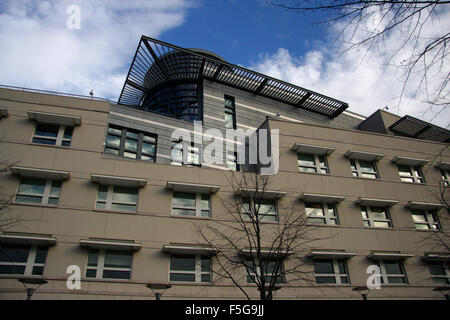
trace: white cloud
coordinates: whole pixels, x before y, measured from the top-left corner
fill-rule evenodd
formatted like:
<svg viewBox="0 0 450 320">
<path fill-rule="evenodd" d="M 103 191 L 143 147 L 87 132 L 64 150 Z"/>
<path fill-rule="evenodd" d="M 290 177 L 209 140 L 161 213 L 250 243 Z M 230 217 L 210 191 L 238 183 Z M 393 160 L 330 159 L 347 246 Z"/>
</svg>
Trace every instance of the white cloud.
<svg viewBox="0 0 450 320">
<path fill-rule="evenodd" d="M 408 114 L 434 123 L 443 127 L 448 127 L 450 119 L 450 108 L 444 109 L 441 113 L 442 106 L 433 107 L 430 111 L 427 102 L 425 86 L 420 84 L 421 77 L 414 74 L 410 79 L 401 100 L 399 98 L 402 92 L 404 75 L 399 69 L 388 65 L 388 53 L 395 49 L 404 39 L 404 35 L 399 32 L 393 32 L 386 38 L 384 50 L 374 47 L 367 51 L 361 50 L 355 50 L 340 54 L 346 46 L 339 42 L 334 46 L 330 47 L 323 44 L 301 56 L 296 55 L 281 47 L 273 54 L 264 53 L 258 57 L 258 61 L 251 63 L 250 68 L 269 75 L 344 101 L 349 103 L 349 110 L 368 116 L 378 109 L 388 106 L 390 111 L 402 115 Z M 422 35 L 428 37 L 450 29 L 450 10 L 442 13 L 440 21 L 437 19 L 424 28 Z M 441 84 L 442 78 L 450 72 L 450 66 L 448 56 L 442 70 L 433 69 L 428 80 L 428 89 L 431 90 Z M 407 57 L 410 47 L 406 47 L 395 58 L 391 63 L 398 64 Z M 375 29 L 376 25 L 372 19 L 367 27 Z M 360 38 L 365 35 L 361 33 L 355 36 Z M 338 32 L 339 25 L 332 32 Z"/>
<path fill-rule="evenodd" d="M 0 42 L 2 46 L 0 53 L 0 83 L 3 84 L 82 94 L 87 95 L 93 87 L 96 96 L 117 100 L 122 88 L 127 72 L 141 35 L 156 37 L 166 30 L 179 26 L 183 23 L 186 9 L 190 7 L 189 0 L 136 0 L 132 1 L 110 0 L 106 1 L 94 0 L 66 0 L 62 1 L 10 0 L 0 4 Z M 69 30 L 65 24 L 70 15 L 66 12 L 68 5 L 78 5 L 81 11 L 81 30 Z"/>
</svg>

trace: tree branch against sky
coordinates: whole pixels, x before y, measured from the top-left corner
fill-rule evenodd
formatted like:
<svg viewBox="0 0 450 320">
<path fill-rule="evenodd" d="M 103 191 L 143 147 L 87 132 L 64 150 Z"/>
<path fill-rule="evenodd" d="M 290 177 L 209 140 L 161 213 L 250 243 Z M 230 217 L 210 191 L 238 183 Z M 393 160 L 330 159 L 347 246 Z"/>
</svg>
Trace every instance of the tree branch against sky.
<svg viewBox="0 0 450 320">
<path fill-rule="evenodd" d="M 443 111 L 449 108 L 450 100 L 450 89 L 449 80 L 450 76 L 449 61 L 450 27 L 446 21 L 442 21 L 442 15 L 450 10 L 450 1 L 386 1 L 320 0 L 316 1 L 306 0 L 278 0 L 268 2 L 274 6 L 301 14 L 300 19 L 307 15 L 311 17 L 315 23 L 328 25 L 335 33 L 335 40 L 338 40 L 342 54 L 347 54 L 352 51 L 357 51 L 360 55 L 360 62 L 371 58 L 370 52 L 377 52 L 383 55 L 385 68 L 395 67 L 402 85 L 398 94 L 397 109 L 398 113 L 402 113 L 401 106 L 403 98 L 416 99 L 427 104 L 415 116 L 422 117 L 428 114 L 427 121 L 432 121 L 440 116 L 444 116 Z"/>
</svg>

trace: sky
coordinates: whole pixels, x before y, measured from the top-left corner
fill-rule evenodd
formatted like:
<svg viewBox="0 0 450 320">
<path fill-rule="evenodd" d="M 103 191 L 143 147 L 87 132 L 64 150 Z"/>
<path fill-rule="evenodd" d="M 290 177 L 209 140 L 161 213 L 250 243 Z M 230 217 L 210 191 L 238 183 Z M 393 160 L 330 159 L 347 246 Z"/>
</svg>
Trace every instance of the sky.
<svg viewBox="0 0 450 320">
<path fill-rule="evenodd" d="M 424 88 L 418 89 L 420 77 L 412 77 L 400 100 L 402 89 L 402 75 L 397 68 L 387 66 L 387 53 L 405 36 L 399 33 L 391 33 L 386 42 L 386 51 L 371 48 L 366 51 L 352 51 L 342 55 L 345 44 L 335 39 L 341 30 L 339 24 L 332 27 L 315 23 L 318 18 L 272 6 L 261 0 L 99 0 L 1 0 L 0 5 L 0 84 L 85 95 L 93 89 L 95 96 L 117 101 L 141 35 L 152 37 L 184 48 L 202 48 L 216 53 L 231 63 L 245 67 L 349 103 L 349 110 L 365 116 L 387 106 L 388 111 L 402 116 L 408 114 L 446 128 L 450 128 L 450 110 L 438 106 L 431 108 L 425 103 L 426 96 Z M 443 30 L 450 30 L 450 8 L 446 8 L 436 20 L 431 22 L 424 33 L 430 36 Z M 438 86 L 441 75 L 450 72 L 449 65 L 445 64 L 442 70 L 430 77 L 429 87 Z M 79 9 L 79 26 L 74 23 L 77 12 L 73 11 L 73 6 Z M 367 29 L 373 27 L 368 20 Z M 405 55 L 399 55 L 397 59 L 403 59 Z"/>
</svg>

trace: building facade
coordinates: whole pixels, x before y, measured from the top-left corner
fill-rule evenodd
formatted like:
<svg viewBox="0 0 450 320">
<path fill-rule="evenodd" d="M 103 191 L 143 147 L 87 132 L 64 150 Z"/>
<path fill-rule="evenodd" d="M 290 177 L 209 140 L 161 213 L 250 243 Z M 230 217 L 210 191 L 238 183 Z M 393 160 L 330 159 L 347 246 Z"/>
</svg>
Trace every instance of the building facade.
<svg viewBox="0 0 450 320">
<path fill-rule="evenodd" d="M 164 299 L 242 299 L 242 293 L 230 280 L 218 278 L 214 271 L 214 251 L 207 246 L 198 231 L 203 224 L 230 220 L 221 200 L 236 197 L 229 178 L 246 170 L 239 162 L 237 148 L 222 154 L 222 163 L 212 163 L 205 152 L 212 138 L 202 133 L 199 142 L 195 138 L 196 125 L 206 132 L 215 132 L 222 144 L 227 143 L 226 129 L 241 129 L 248 138 L 262 129 L 278 130 L 278 143 L 279 163 L 278 170 L 271 177 L 271 188 L 277 196 L 270 198 L 266 224 L 269 229 L 279 224 L 277 205 L 280 201 L 298 201 L 297 214 L 305 216 L 317 239 L 304 255 L 310 281 L 291 281 L 287 273 L 274 299 L 360 299 L 360 293 L 353 289 L 367 284 L 369 266 L 377 266 L 381 273 L 381 289 L 370 290 L 369 299 L 443 299 L 443 294 L 435 289 L 450 284 L 449 252 L 433 235 L 450 228 L 442 203 L 436 195 L 450 184 L 449 131 L 408 116 L 402 118 L 382 110 L 367 118 L 348 111 L 345 103 L 228 63 L 215 54 L 197 49 L 184 49 L 142 36 L 118 103 L 96 99 L 5 88 L 0 89 L 0 158 L 7 169 L 0 177 L 3 222 L 0 237 L 0 299 L 25 299 L 24 286 L 17 280 L 24 277 L 48 280 L 35 293 L 32 299 L 154 299 L 147 283 L 167 283 L 172 286 L 164 294 Z M 69 288 L 67 280 L 73 271 L 70 266 L 80 269 L 81 288 Z M 242 285 L 254 299 L 258 293 L 242 266 Z"/>
</svg>

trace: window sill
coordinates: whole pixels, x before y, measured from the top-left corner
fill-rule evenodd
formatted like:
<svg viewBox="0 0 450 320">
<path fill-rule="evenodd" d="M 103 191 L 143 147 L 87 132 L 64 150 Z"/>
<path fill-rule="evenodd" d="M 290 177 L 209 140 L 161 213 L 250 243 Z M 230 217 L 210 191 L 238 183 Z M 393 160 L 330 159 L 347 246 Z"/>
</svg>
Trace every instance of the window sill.
<svg viewBox="0 0 450 320">
<path fill-rule="evenodd" d="M 138 159 L 134 159 L 125 157 L 117 156 L 109 154 L 102 152 L 101 155 L 102 158 L 112 160 L 118 160 L 135 162 L 136 161 L 144 163 L 156 163 L 156 158 L 155 161 L 144 160 Z"/>
<path fill-rule="evenodd" d="M 11 202 L 11 205 L 26 206 L 38 207 L 51 208 L 59 208 L 59 205 L 40 204 L 28 203 L 20 202 L 16 202 L 15 201 Z"/>
<path fill-rule="evenodd" d="M 136 211 L 137 212 L 125 211 L 113 210 L 103 209 L 99 209 L 95 208 L 91 210 L 95 212 L 117 213 L 122 214 L 130 214 L 135 215 L 140 214 Z"/>
<path fill-rule="evenodd" d="M 383 181 L 380 177 L 374 178 L 376 179 L 372 178 L 362 177 L 358 177 L 352 176 L 352 178 L 357 179 L 372 181 Z"/>
<path fill-rule="evenodd" d="M 396 228 L 392 227 L 370 227 L 364 226 L 363 225 L 364 229 L 375 230 L 396 230 Z"/>
<path fill-rule="evenodd" d="M 171 213 L 170 217 L 173 218 L 189 219 L 200 220 L 211 220 L 214 218 L 210 217 L 196 216 L 189 216 L 173 215 Z"/>
<path fill-rule="evenodd" d="M 95 278 L 90 278 L 82 277 L 82 281 L 89 282 L 96 282 L 109 283 L 113 282 L 116 283 L 129 283 L 133 281 L 130 279 L 114 279 L 116 278 L 111 279 L 103 278 L 99 279 Z"/>
<path fill-rule="evenodd" d="M 195 282 L 177 281 L 168 281 L 169 284 L 174 285 L 191 286 L 214 286 L 214 283 L 210 282 Z"/>
<path fill-rule="evenodd" d="M 308 172 L 298 171 L 298 173 L 303 174 L 315 175 L 326 176 L 331 176 L 331 173 L 324 173 L 312 172 Z"/>
<path fill-rule="evenodd" d="M 54 148 L 71 149 L 71 146 L 54 145 L 38 143 L 34 143 L 30 142 L 29 145 L 40 146 L 50 147 Z"/>
<path fill-rule="evenodd" d="M 319 224 L 307 223 L 305 224 L 309 227 L 326 227 L 339 228 L 342 226 L 339 224 L 335 225 L 327 224 Z"/>
</svg>

